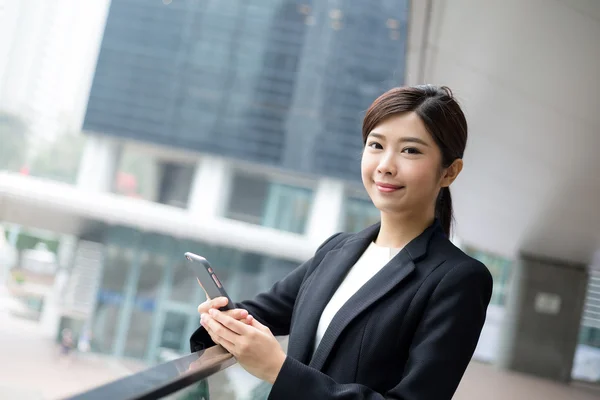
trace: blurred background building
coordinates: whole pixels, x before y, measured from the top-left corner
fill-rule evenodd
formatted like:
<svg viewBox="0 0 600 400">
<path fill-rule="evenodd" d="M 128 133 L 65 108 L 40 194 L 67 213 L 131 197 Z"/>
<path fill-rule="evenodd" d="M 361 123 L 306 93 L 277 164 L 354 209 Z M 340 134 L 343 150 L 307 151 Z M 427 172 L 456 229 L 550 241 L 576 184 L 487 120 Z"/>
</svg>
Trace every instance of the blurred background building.
<svg viewBox="0 0 600 400">
<path fill-rule="evenodd" d="M 77 181 L 80 188 L 102 192 L 130 192 L 154 203 L 183 209 L 196 234 L 176 241 L 167 233 L 178 228 L 175 220 L 155 232 L 140 231 L 146 224 L 132 224 L 126 228 L 95 227 L 82 234 L 106 246 L 99 294 L 91 322 L 97 349 L 116 355 L 154 359 L 158 349 L 165 347 L 185 352 L 189 335 L 198 325 L 195 306 L 202 298 L 181 256 L 186 249 L 205 255 L 220 271 L 233 299 L 244 299 L 263 291 L 309 255 L 297 247 L 307 248 L 341 229 L 357 230 L 376 220 L 378 214 L 360 193 L 359 168 L 361 111 L 385 88 L 404 83 L 404 52 L 401 36 L 406 36 L 407 1 L 384 2 L 375 7 L 366 3 L 340 3 L 339 8 L 323 2 L 174 2 L 167 4 L 130 0 L 111 3 L 83 127 L 88 137 Z M 128 153 L 141 154 L 140 174 L 132 174 L 128 185 L 124 175 L 115 175 Z M 242 226 L 246 234 L 233 238 Z"/>
<path fill-rule="evenodd" d="M 600 67 L 600 6 L 588 1 L 433 1 L 383 0 L 372 1 L 310 0 L 97 0 L 86 2 L 71 0 L 0 1 L 0 170 L 0 220 L 3 224 L 2 275 L 10 294 L 24 301 L 18 315 L 39 321 L 41 331 L 58 341 L 64 327 L 78 335 L 90 331 L 92 352 L 151 364 L 188 351 L 188 337 L 198 325 L 197 305 L 204 297 L 183 260 L 185 250 L 203 255 L 215 266 L 234 301 L 262 292 L 312 255 L 316 247 L 335 231 L 358 231 L 379 219 L 360 183 L 361 123 L 364 111 L 379 94 L 394 86 L 430 82 L 450 85 L 465 108 L 471 127 L 465 170 L 455 188 L 457 244 L 487 265 L 494 277 L 494 294 L 475 359 L 558 381 L 600 381 L 600 259 L 593 257 L 600 245 L 599 180 L 592 172 L 600 167 L 594 157 L 598 147 L 598 71 Z"/>
<path fill-rule="evenodd" d="M 233 299 L 244 299 L 264 290 L 309 257 L 317 244 L 339 230 L 357 231 L 377 221 L 378 214 L 361 189 L 359 163 L 361 149 L 360 128 L 362 112 L 385 89 L 403 84 L 408 6 L 406 1 L 383 2 L 376 7 L 365 3 L 345 3 L 333 8 L 328 2 L 309 3 L 293 1 L 219 3 L 187 1 L 169 3 L 123 0 L 111 2 L 82 126 L 86 138 L 75 182 L 69 193 L 39 184 L 40 191 L 56 193 L 56 209 L 44 216 L 28 207 L 30 225 L 72 237 L 60 239 L 57 248 L 64 249 L 65 287 L 60 289 L 59 307 L 52 307 L 58 320 L 47 329 L 57 332 L 68 326 L 79 332 L 88 326 L 95 333 L 92 349 L 114 355 L 155 361 L 162 348 L 187 352 L 187 339 L 198 324 L 196 306 L 203 296 L 182 259 L 186 250 L 205 255 L 219 270 Z M 51 203 L 46 198 L 42 210 Z"/>
</svg>

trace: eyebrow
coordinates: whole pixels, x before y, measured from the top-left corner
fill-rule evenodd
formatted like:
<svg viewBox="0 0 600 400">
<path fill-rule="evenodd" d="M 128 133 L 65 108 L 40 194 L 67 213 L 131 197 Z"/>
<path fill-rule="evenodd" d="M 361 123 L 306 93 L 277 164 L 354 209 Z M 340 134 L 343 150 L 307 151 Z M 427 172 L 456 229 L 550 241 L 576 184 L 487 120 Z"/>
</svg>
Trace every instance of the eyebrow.
<svg viewBox="0 0 600 400">
<path fill-rule="evenodd" d="M 429 144 L 423 140 L 417 137 L 416 137 L 405 136 L 400 138 L 399 142 L 410 143 L 417 143 L 425 146 L 429 146 Z M 386 139 L 384 135 L 383 135 L 379 133 L 373 132 L 369 134 L 369 137 L 372 137 L 380 139 Z"/>
</svg>

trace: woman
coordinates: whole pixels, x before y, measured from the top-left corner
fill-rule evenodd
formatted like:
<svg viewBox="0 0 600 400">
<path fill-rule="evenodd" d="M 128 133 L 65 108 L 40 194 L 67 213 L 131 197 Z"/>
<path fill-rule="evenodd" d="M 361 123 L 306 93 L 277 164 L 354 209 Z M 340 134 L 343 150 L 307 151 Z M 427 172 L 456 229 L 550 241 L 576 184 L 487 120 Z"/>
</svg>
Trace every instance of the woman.
<svg viewBox="0 0 600 400">
<path fill-rule="evenodd" d="M 238 303 L 235 310 L 223 312 L 217 310 L 227 302 L 224 298 L 209 300 L 199 306 L 202 326 L 191 337 L 192 350 L 196 351 L 216 343 L 229 350 L 249 373 L 273 384 L 270 399 L 371 399 L 438 400 L 451 399 L 474 352 L 485 318 L 492 291 L 492 276 L 484 265 L 466 255 L 448 240 L 453 215 L 449 187 L 462 170 L 468 129 L 465 117 L 448 88 L 427 85 L 392 89 L 377 99 L 366 112 L 363 125 L 362 181 L 373 203 L 381 212 L 381 222 L 356 234 L 338 233 L 323 243 L 312 258 L 254 300 Z M 273 335 L 289 335 L 287 356 Z"/>
</svg>

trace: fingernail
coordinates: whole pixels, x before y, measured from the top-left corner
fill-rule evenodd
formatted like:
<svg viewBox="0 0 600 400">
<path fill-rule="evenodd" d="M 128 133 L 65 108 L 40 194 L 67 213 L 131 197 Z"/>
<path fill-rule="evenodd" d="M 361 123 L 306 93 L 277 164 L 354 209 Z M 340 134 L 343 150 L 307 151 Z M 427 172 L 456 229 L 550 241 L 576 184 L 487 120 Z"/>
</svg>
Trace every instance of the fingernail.
<svg viewBox="0 0 600 400">
<path fill-rule="evenodd" d="M 216 315 L 217 311 L 218 310 L 212 309 L 209 310 L 210 315 L 214 315 L 212 316 Z"/>
</svg>

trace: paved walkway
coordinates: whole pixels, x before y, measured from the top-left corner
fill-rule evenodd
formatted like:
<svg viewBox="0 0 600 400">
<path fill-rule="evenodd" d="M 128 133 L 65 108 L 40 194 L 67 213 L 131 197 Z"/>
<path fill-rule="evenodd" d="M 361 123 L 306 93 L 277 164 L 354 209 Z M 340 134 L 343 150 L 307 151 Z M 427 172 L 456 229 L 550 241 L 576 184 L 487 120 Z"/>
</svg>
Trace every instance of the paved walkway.
<svg viewBox="0 0 600 400">
<path fill-rule="evenodd" d="M 600 400 L 600 390 L 585 389 L 580 387 L 568 386 L 549 381 L 520 374 L 502 371 L 493 366 L 480 363 L 472 362 L 469 367 L 453 400 L 478 400 L 482 399 L 489 400 Z"/>
<path fill-rule="evenodd" d="M 37 322 L 26 320 L 12 316 L 9 311 L 15 307 L 15 302 L 0 291 L 0 399 L 58 399 L 119 378 L 128 375 L 129 371 L 119 363 L 97 355 L 88 355 L 76 357 L 66 360 L 58 356 L 57 348 L 50 338 L 45 338 L 40 335 Z"/>
</svg>

